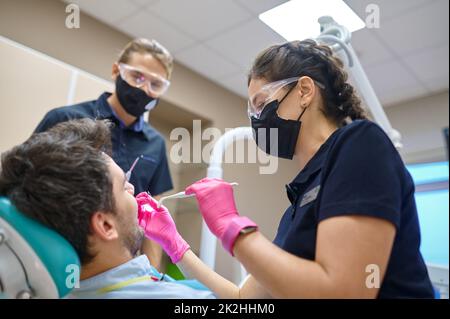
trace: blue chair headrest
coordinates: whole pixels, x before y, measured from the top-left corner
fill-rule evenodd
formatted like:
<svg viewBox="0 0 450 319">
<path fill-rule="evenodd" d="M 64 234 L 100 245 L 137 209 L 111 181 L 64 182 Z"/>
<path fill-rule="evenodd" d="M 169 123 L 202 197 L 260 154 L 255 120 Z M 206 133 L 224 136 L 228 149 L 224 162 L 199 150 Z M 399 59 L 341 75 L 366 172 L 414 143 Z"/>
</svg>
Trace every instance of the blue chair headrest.
<svg viewBox="0 0 450 319">
<path fill-rule="evenodd" d="M 80 268 L 80 262 L 77 253 L 67 240 L 56 232 L 36 221 L 27 217 L 17 210 L 10 200 L 4 197 L 0 197 L 0 218 L 10 225 L 26 242 L 29 245 L 45 267 L 53 280 L 60 298 L 66 296 L 73 288 L 67 285 L 68 270 L 68 266 Z M 27 274 L 29 278 L 34 274 Z M 23 266 L 27 269 L 27 265 Z"/>
</svg>

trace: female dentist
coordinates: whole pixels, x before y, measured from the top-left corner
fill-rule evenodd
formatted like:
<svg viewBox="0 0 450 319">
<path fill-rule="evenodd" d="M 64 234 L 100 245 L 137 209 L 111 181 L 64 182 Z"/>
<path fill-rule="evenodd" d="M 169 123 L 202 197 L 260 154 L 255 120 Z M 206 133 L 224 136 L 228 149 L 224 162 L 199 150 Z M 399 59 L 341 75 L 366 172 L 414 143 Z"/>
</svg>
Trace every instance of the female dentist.
<svg viewBox="0 0 450 319">
<path fill-rule="evenodd" d="M 212 233 L 220 239 L 225 249 L 239 260 L 251 275 L 241 288 L 212 271 L 189 249 L 189 245 L 181 238 L 166 208 L 157 209 L 156 202 L 148 194 L 138 194 L 140 224 L 145 230 L 146 236 L 158 242 L 185 274 L 196 278 L 221 298 L 433 298 L 433 290 L 420 250 L 420 231 L 414 196 L 414 184 L 398 153 L 388 137 L 377 125 L 365 119 L 358 97 L 349 83 L 341 61 L 334 56 L 330 48 L 309 39 L 271 46 L 256 57 L 248 78 L 249 106 L 248 110 L 253 129 L 278 129 L 278 148 L 264 149 L 267 153 L 298 161 L 300 172 L 287 187 L 290 206 L 281 219 L 276 237 L 272 243 L 259 232 L 256 224 L 248 218 L 240 216 L 236 208 L 231 184 L 219 179 L 203 179 L 188 187 L 186 193 L 196 195 L 201 214 Z M 264 144 L 256 138 L 257 146 Z"/>
</svg>

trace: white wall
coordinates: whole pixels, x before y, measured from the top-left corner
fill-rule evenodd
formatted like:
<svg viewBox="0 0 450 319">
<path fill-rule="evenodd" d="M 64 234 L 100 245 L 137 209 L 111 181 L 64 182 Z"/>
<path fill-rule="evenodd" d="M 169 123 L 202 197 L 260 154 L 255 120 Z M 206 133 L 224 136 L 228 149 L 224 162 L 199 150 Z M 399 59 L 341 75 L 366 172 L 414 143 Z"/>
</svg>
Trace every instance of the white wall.
<svg viewBox="0 0 450 319">
<path fill-rule="evenodd" d="M 430 162 L 435 161 L 443 161 L 447 160 L 447 153 L 445 140 L 443 134 L 442 129 L 449 126 L 449 92 L 445 91 L 434 95 L 395 105 L 386 108 L 387 115 L 391 122 L 393 127 L 401 133 L 403 138 L 402 140 L 404 147 L 400 151 L 403 158 L 406 163 Z"/>
</svg>

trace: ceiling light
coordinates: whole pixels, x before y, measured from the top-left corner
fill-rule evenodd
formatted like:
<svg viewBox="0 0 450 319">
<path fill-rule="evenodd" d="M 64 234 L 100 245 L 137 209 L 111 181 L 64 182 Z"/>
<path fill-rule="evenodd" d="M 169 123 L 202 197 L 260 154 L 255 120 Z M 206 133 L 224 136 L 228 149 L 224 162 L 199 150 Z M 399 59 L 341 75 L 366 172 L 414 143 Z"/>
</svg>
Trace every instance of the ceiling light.
<svg viewBox="0 0 450 319">
<path fill-rule="evenodd" d="M 337 23 L 346 27 L 350 32 L 354 32 L 365 27 L 364 21 L 342 0 L 291 0 L 260 14 L 258 18 L 288 41 L 297 40 L 302 40 L 308 38 L 316 38 L 320 33 L 320 26 L 317 20 L 323 16 L 331 16 Z"/>
</svg>

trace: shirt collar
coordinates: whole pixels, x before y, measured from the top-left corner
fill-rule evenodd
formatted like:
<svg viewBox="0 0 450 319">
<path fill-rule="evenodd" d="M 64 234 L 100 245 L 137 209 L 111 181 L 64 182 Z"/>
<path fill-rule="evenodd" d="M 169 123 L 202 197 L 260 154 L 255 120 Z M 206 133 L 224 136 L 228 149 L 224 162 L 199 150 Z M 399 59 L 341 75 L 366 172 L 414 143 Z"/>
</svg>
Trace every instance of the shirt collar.
<svg viewBox="0 0 450 319">
<path fill-rule="evenodd" d="M 339 129 L 334 132 L 331 135 L 321 146 L 319 149 L 294 179 L 291 183 L 286 185 L 287 195 L 292 205 L 294 204 L 299 194 L 298 190 L 299 190 L 301 184 L 303 184 L 308 181 L 310 177 L 320 170 L 321 170 L 323 166 L 327 156 L 330 146 L 335 139 L 336 133 Z"/>
<path fill-rule="evenodd" d="M 98 290 L 106 286 L 115 284 L 137 277 L 147 275 L 160 276 L 159 272 L 151 265 L 146 255 L 141 255 L 133 259 L 132 259 L 125 263 L 99 274 L 84 280 L 80 281 L 80 288 L 75 288 L 72 292 L 73 295 L 94 293 Z"/>
<path fill-rule="evenodd" d="M 142 115 L 131 125 L 127 127 L 113 109 L 110 105 L 107 100 L 112 94 L 108 92 L 104 92 L 97 100 L 96 105 L 99 112 L 99 116 L 102 118 L 112 118 L 119 122 L 120 127 L 123 129 L 130 129 L 136 132 L 142 132 L 145 124 L 144 116 Z"/>
</svg>

